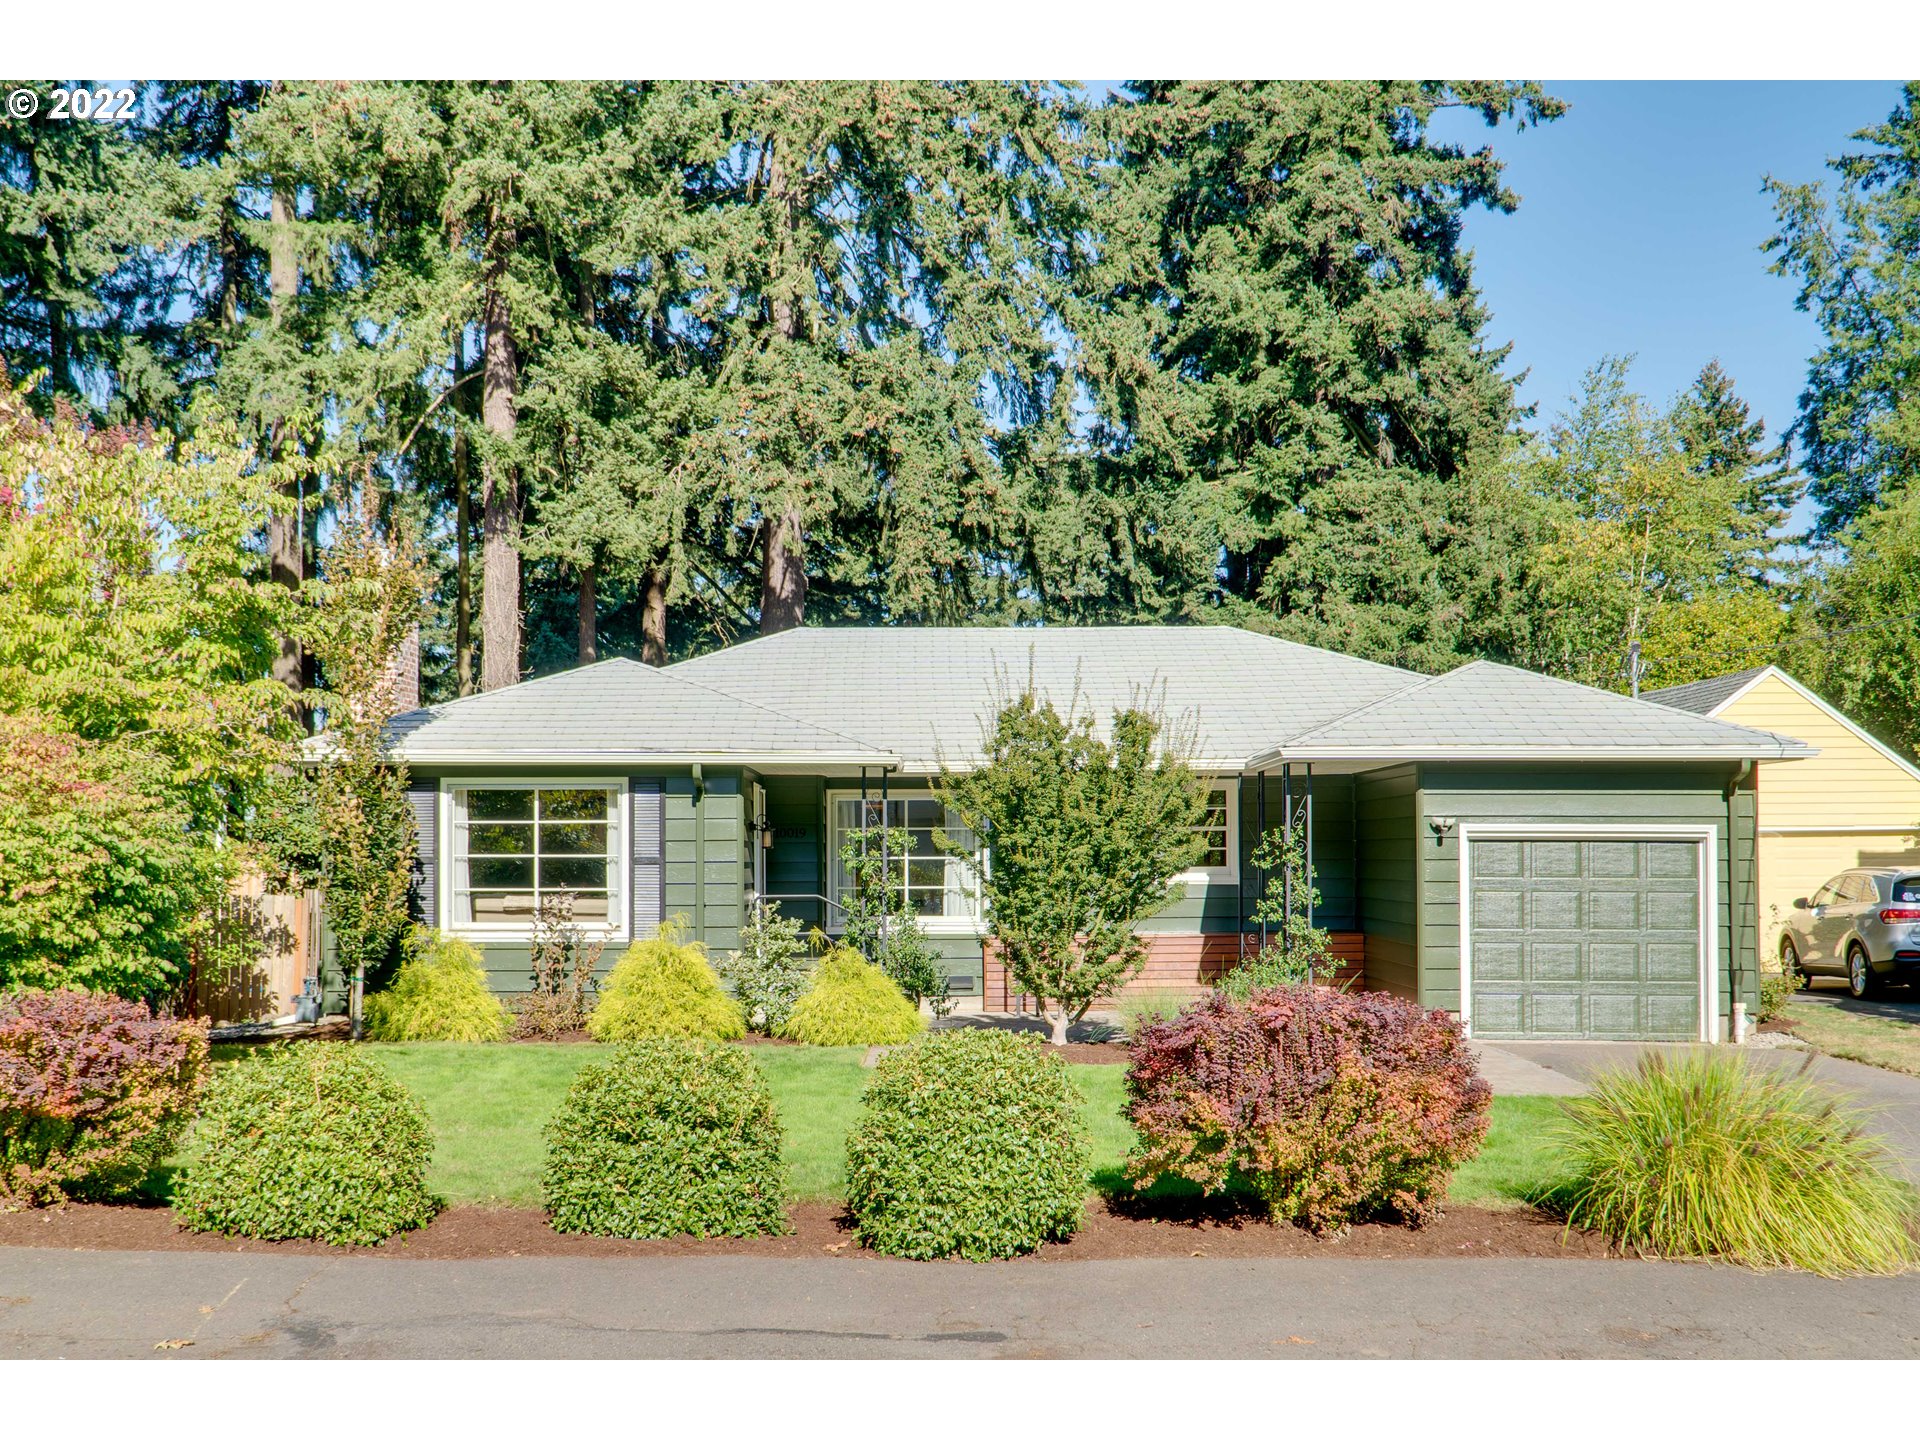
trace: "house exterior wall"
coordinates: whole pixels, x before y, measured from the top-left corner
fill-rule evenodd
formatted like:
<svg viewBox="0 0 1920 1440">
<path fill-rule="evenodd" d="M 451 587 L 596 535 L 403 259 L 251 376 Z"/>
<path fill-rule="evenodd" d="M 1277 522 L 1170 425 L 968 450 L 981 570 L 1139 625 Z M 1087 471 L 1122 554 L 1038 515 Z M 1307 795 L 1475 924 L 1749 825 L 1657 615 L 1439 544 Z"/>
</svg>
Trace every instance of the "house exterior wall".
<svg viewBox="0 0 1920 1440">
<path fill-rule="evenodd" d="M 1415 836 L 1418 773 L 1412 765 L 1365 774 L 1356 779 L 1356 921 L 1364 934 L 1363 957 L 1366 987 L 1411 999 L 1419 997 L 1417 846 Z"/>
<path fill-rule="evenodd" d="M 1422 1004 L 1458 1012 L 1460 1005 L 1460 824 L 1479 822 L 1632 825 L 1695 825 L 1713 828 L 1716 863 L 1714 878 L 1719 971 L 1718 1002 L 1722 1033 L 1735 996 L 1757 1006 L 1757 895 L 1754 882 L 1755 809 L 1752 776 L 1733 765 L 1512 765 L 1424 764 L 1418 767 L 1413 836 L 1418 854 L 1417 928 L 1418 998 Z M 1436 835 L 1427 822 L 1437 816 L 1455 819 L 1454 828 Z"/>
<path fill-rule="evenodd" d="M 1715 714 L 1715 718 L 1791 736 L 1818 748 L 1820 753 L 1808 759 L 1768 763 L 1759 767 L 1758 798 L 1759 852 L 1758 898 L 1763 956 L 1777 956 L 1782 926 L 1796 897 L 1805 897 L 1839 872 L 1858 866 L 1920 864 L 1920 778 L 1775 674 L 1768 674 Z"/>
</svg>

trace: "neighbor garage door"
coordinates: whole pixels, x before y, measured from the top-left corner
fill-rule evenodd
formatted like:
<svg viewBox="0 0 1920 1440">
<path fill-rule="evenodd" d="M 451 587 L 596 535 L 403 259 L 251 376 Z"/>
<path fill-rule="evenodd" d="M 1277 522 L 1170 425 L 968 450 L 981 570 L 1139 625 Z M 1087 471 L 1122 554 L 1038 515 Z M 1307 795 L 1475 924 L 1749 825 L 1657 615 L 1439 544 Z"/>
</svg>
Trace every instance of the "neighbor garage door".
<svg viewBox="0 0 1920 1440">
<path fill-rule="evenodd" d="M 1470 1020 L 1475 1037 L 1694 1039 L 1699 1034 L 1701 957 L 1700 942 L 1699 846 L 1691 840 L 1565 839 L 1503 839 L 1473 838 L 1469 850 Z"/>
</svg>

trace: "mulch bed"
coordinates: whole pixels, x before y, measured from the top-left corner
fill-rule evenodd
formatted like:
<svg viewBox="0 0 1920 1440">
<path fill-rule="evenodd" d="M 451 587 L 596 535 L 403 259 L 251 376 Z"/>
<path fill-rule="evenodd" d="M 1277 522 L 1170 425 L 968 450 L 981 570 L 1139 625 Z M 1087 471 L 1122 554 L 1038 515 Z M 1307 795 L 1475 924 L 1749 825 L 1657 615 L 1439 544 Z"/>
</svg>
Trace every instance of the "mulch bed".
<svg viewBox="0 0 1920 1440">
<path fill-rule="evenodd" d="M 554 1233 L 538 1210 L 465 1206 L 448 1209 L 422 1229 L 378 1247 L 331 1247 L 316 1241 L 262 1241 L 193 1233 L 176 1227 L 169 1209 L 158 1206 L 76 1204 L 40 1211 L 0 1214 L 0 1245 L 72 1249 L 341 1256 L 428 1260 L 541 1256 L 612 1257 L 715 1255 L 878 1259 L 854 1242 L 841 1206 L 815 1203 L 792 1207 L 793 1234 L 775 1237 L 639 1241 Z M 1318 1239 L 1297 1228 L 1272 1225 L 1227 1206 L 1196 1204 L 1185 1213 L 1163 1211 L 1151 1219 L 1099 1200 L 1089 1202 L 1086 1225 L 1074 1238 L 1008 1264 L 1137 1258 L 1609 1258 L 1616 1254 L 1603 1240 L 1565 1227 L 1536 1211 L 1456 1208 L 1421 1230 L 1382 1224 L 1358 1225 L 1341 1238 Z"/>
<path fill-rule="evenodd" d="M 1784 1034 L 1790 1033 L 1799 1026 L 1800 1022 L 1783 1016 L 1761 1022 L 1755 1027 L 1756 1033 L 1765 1034 L 1779 1033 Z"/>
</svg>

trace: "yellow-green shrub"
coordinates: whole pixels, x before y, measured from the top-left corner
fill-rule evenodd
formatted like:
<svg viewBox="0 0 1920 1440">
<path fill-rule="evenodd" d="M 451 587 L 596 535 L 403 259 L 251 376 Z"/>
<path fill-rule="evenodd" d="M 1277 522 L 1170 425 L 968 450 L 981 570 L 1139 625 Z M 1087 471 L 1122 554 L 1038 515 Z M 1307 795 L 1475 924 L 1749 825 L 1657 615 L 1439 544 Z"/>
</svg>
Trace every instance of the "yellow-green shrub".
<svg viewBox="0 0 1920 1440">
<path fill-rule="evenodd" d="M 850 947 L 840 946 L 829 952 L 818 964 L 809 985 L 780 1030 L 784 1036 L 810 1044 L 842 1046 L 903 1043 L 926 1027 L 922 1015 L 892 979 Z"/>
<path fill-rule="evenodd" d="M 655 938 L 633 943 L 612 970 L 588 1023 L 589 1032 L 598 1041 L 634 1041 L 662 1035 L 674 1035 L 729 1040 L 741 1037 L 747 1028 L 739 1005 L 725 992 L 702 944 L 685 940 L 685 927 L 677 921 L 663 925 Z"/>
<path fill-rule="evenodd" d="M 367 1032 L 374 1040 L 487 1042 L 505 1040 L 512 1022 L 502 1002 L 490 989 L 477 951 L 466 942 L 422 930 L 409 939 L 409 955 L 387 990 L 366 997 Z"/>
</svg>

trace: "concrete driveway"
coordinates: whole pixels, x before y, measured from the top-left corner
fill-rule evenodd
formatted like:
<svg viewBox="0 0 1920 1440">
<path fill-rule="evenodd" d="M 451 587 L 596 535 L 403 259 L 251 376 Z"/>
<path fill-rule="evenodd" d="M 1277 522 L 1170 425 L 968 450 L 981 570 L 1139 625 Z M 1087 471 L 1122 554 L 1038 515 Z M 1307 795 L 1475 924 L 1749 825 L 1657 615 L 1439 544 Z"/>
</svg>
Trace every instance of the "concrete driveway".
<svg viewBox="0 0 1920 1440">
<path fill-rule="evenodd" d="M 0 1248 L 0 1358 L 724 1358 L 1385 1358 L 1705 1358 L 1920 1357 L 1920 1276 L 1838 1282 L 1713 1265 L 1594 1260 L 1134 1260 L 1015 1266 L 728 1257 L 423 1261 L 226 1254 L 143 1254 Z"/>
</svg>

